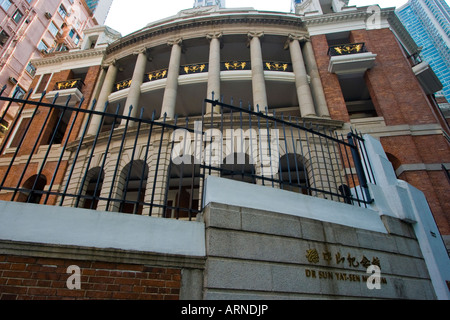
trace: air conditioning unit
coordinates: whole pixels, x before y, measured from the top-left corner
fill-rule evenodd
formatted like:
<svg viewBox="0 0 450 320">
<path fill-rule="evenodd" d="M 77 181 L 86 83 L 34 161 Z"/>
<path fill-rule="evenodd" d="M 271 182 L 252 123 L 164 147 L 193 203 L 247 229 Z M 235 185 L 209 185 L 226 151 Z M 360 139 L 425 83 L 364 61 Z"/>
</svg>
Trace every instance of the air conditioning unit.
<svg viewBox="0 0 450 320">
<path fill-rule="evenodd" d="M 52 18 L 52 14 L 48 12 L 47 13 L 46 11 L 45 16 L 47 19 L 51 19 Z"/>
<path fill-rule="evenodd" d="M 17 79 L 16 79 L 13 77 L 9 77 L 9 79 L 8 79 L 10 83 L 11 83 L 15 85 L 18 83 Z"/>
</svg>

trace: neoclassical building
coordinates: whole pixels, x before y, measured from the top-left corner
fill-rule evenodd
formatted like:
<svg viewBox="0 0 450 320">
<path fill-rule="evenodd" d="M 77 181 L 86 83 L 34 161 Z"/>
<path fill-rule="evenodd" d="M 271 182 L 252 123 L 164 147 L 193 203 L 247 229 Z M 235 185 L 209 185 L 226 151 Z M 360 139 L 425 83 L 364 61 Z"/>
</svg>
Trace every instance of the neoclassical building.
<svg viewBox="0 0 450 320">
<path fill-rule="evenodd" d="M 192 122 L 202 116 L 203 102 L 205 98 L 249 106 L 251 111 L 282 115 L 313 126 L 320 126 L 333 134 L 346 134 L 352 128 L 374 135 L 383 142 L 399 177 L 412 182 L 429 195 L 430 204 L 443 230 L 447 230 L 448 224 L 446 195 L 442 191 L 446 180 L 442 165 L 448 164 L 447 128 L 436 108 L 432 95 L 441 85 L 425 62 L 418 63 L 414 58 L 417 47 L 399 22 L 392 9 L 381 9 L 377 6 L 360 8 L 335 5 L 332 13 L 320 12 L 302 2 L 297 8 L 297 13 L 261 12 L 251 8 L 237 9 L 222 9 L 216 6 L 199 7 L 182 11 L 177 15 L 151 24 L 141 30 L 114 41 L 116 35 L 108 31 L 109 45 L 91 49 L 91 44 L 106 36 L 94 30 L 80 50 L 67 53 L 57 53 L 36 61 L 37 71 L 31 97 L 37 99 L 45 89 L 49 100 L 58 95 L 58 102 L 63 102 L 70 93 L 73 106 L 82 99 L 84 109 L 94 105 L 93 114 L 86 129 L 87 136 L 94 136 L 98 132 L 105 135 L 113 125 L 118 128 L 125 126 L 125 118 L 101 117 L 100 112 L 126 117 L 172 121 L 188 116 Z M 207 103 L 204 114 L 220 114 L 220 109 Z M 440 151 L 434 157 L 423 149 L 433 145 Z M 68 128 L 70 117 L 65 115 L 62 128 Z M 109 166 L 112 172 L 104 178 L 114 180 L 114 170 Z M 92 165 L 86 149 L 86 162 L 77 162 Z M 147 164 L 142 172 L 150 172 L 152 166 Z M 330 190 L 337 191 L 341 184 L 335 184 Z M 125 163 L 118 166 L 123 170 Z M 310 169 L 309 180 L 313 178 Z M 98 156 L 98 166 L 102 162 Z"/>
<path fill-rule="evenodd" d="M 303 233 L 308 244 L 318 240 L 311 221 L 315 219 L 348 227 L 344 233 L 353 239 L 357 229 L 364 242 L 349 245 L 372 253 L 379 241 L 388 248 L 376 248 L 385 262 L 405 247 L 403 240 L 413 238 L 405 229 L 391 229 L 390 220 L 381 222 L 380 216 L 395 216 L 399 221 L 418 225 L 421 248 L 436 240 L 440 231 L 448 247 L 449 227 L 448 171 L 450 167 L 449 130 L 432 96 L 442 86 L 427 63 L 417 59 L 418 48 L 396 17 L 394 8 L 348 7 L 346 1 L 324 1 L 305 1 L 297 4 L 295 13 L 257 11 L 252 8 L 231 9 L 209 6 L 185 10 L 123 37 L 106 26 L 87 31 L 80 49 L 49 55 L 34 62 L 36 73 L 28 101 L 9 101 L 19 109 L 17 118 L 0 147 L 0 204 L 11 201 L 96 210 L 100 213 L 117 212 L 156 217 L 203 221 L 213 213 L 210 205 L 205 213 L 203 204 L 231 195 L 218 210 L 217 220 L 206 222 L 207 227 L 243 230 L 246 219 L 259 218 L 248 224 L 249 231 L 263 234 L 292 236 L 290 223 L 253 210 L 234 221 L 237 211 L 230 207 L 238 200 L 243 207 L 266 209 L 284 199 L 278 209 L 304 210 Z M 416 192 L 399 181 L 405 181 L 423 192 L 439 229 L 422 233 L 426 224 L 411 212 L 427 211 L 405 196 Z M 123 230 L 128 230 L 138 217 L 112 214 L 102 216 L 92 224 L 102 229 L 101 218 L 123 221 Z M 377 151 L 366 149 L 362 134 L 366 134 L 383 146 L 386 156 L 379 159 L 374 156 Z M 300 255 L 309 271 L 321 258 L 308 246 L 307 255 Z M 170 232 L 162 237 L 164 245 L 191 246 Z M 206 267 L 205 276 L 223 274 L 213 258 Z M 418 277 L 429 299 L 433 297 L 431 286 L 419 273 Z M 390 292 L 382 297 L 403 297 L 389 279 Z M 77 224 L 97 217 L 93 211 L 80 210 L 84 215 Z M 205 262 L 195 260 L 207 254 L 195 252 L 194 269 L 203 269 Z M 137 239 L 148 237 L 148 232 L 134 225 Z M 171 255 L 153 263 L 172 266 Z M 114 236 L 107 234 L 92 241 L 114 241 Z M 442 290 L 444 281 L 436 273 L 437 289 Z M 182 229 L 190 236 L 189 230 L 200 226 L 184 224 Z M 228 239 L 244 241 L 234 230 Z M 335 232 L 333 248 L 339 249 L 338 231 Z M 190 259 L 181 261 L 181 268 L 191 268 Z M 141 248 L 148 243 L 138 241 L 129 248 Z M 361 264 L 350 259 L 350 272 Z M 168 224 L 167 219 L 142 222 Z M 418 289 L 405 295 L 417 298 Z M 230 184 L 230 178 L 246 184 Z M 155 231 L 155 235 L 162 234 L 165 226 Z M 399 237 L 393 246 L 390 236 Z M 222 243 L 214 238 L 208 245 Z M 265 198 L 267 193 L 281 198 Z M 413 253 L 411 259 L 416 262 L 418 254 Z M 90 232 L 85 243 L 93 240 Z M 120 230 L 116 239 L 123 239 Z M 434 258 L 426 255 L 427 263 Z M 283 228 L 276 230 L 281 220 Z M 354 213 L 356 218 L 345 218 Z"/>
</svg>

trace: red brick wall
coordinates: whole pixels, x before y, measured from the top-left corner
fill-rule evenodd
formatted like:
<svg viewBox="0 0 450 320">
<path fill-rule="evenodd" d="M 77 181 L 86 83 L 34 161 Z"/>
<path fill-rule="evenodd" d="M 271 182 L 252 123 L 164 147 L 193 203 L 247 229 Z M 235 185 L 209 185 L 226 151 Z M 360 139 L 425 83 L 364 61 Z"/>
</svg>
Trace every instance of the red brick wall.
<svg viewBox="0 0 450 320">
<path fill-rule="evenodd" d="M 351 30 L 350 41 L 355 42 L 364 42 L 368 50 L 377 55 L 374 67 L 366 72 L 365 80 L 378 115 L 383 116 L 387 125 L 410 124 L 422 124 L 437 123 L 438 120 L 432 110 L 430 104 L 419 83 L 405 55 L 391 30 L 387 29 L 380 29 L 376 30 Z M 332 119 L 340 120 L 346 122 L 350 121 L 337 75 L 328 71 L 330 59 L 328 55 L 328 43 L 325 35 L 318 35 L 311 38 L 327 102 Z"/>
<path fill-rule="evenodd" d="M 450 162 L 450 149 L 443 135 L 423 135 L 421 136 L 404 136 L 382 137 L 381 140 L 385 152 L 394 156 L 398 160 L 399 165 L 406 164 L 437 164 Z M 423 192 L 424 192 L 439 229 L 442 234 L 446 235 L 450 234 L 450 218 L 448 214 L 450 211 L 450 195 L 448 192 L 448 182 L 443 171 L 423 171 L 404 171 L 399 177 L 399 179 L 406 181 Z"/>
<path fill-rule="evenodd" d="M 406 56 L 394 35 L 389 29 L 380 29 L 376 30 L 355 30 L 350 32 L 350 42 L 364 42 L 368 50 L 377 55 L 374 67 L 366 72 L 365 80 L 378 115 L 384 118 L 386 125 L 408 125 L 437 124 L 441 123 L 414 74 Z M 381 141 L 385 151 L 395 157 L 398 161 L 397 166 L 404 164 L 437 164 L 450 162 L 450 148 L 442 134 L 417 136 L 406 135 L 402 136 L 382 137 Z M 441 233 L 445 235 L 450 234 L 450 218 L 448 214 L 450 207 L 450 196 L 448 192 L 448 183 L 442 171 L 432 171 L 418 170 L 404 172 L 399 178 L 406 181 L 423 192 L 426 197 L 437 223 Z M 311 38 L 330 113 L 332 119 L 350 122 L 348 114 L 337 75 L 330 73 L 328 69 L 330 58 L 327 54 L 328 43 L 325 35 L 318 35 Z"/>
<path fill-rule="evenodd" d="M 448 213 L 449 208 L 448 183 L 443 171 L 405 171 L 398 178 L 407 181 L 412 185 L 424 192 L 428 203 L 432 211 L 436 223 L 441 234 L 446 235 L 450 235 L 450 226 Z"/>
<path fill-rule="evenodd" d="M 0 255 L 0 300 L 15 300 L 28 299 L 32 300 L 61 299 L 82 299 L 143 300 L 178 300 L 181 286 L 181 269 L 175 268 L 149 267 L 141 265 L 56 259 L 28 257 L 5 255 Z M 71 274 L 66 272 L 69 265 L 78 265 L 81 270 L 81 289 L 68 290 L 66 283 Z"/>
<path fill-rule="evenodd" d="M 437 120 L 432 111 L 429 102 L 412 70 L 406 56 L 391 30 L 387 29 L 381 29 L 377 30 L 358 30 L 350 32 L 354 42 L 365 42 L 367 49 L 371 52 L 377 55 L 375 67 L 368 71 L 366 75 L 368 86 L 376 108 L 381 111 L 387 125 L 408 124 L 412 125 L 417 124 L 437 123 Z"/>
<path fill-rule="evenodd" d="M 41 136 L 40 143 L 45 144 L 50 138 L 59 116 L 57 110 L 54 110 L 51 116 L 46 120 L 49 110 L 47 107 L 40 107 L 39 112 L 33 119 L 31 126 L 17 155 L 29 155 L 35 146 L 37 133 L 40 132 L 47 120 L 46 125 Z M 14 187 L 19 186 L 21 187 L 26 180 L 36 174 L 40 165 L 39 163 L 29 163 L 27 170 L 19 184 L 20 178 L 25 167 L 24 165 L 17 165 L 9 173 L 4 185 Z M 89 68 L 84 81 L 85 85 L 81 88 L 85 99 L 80 109 L 89 109 L 94 90 L 101 68 L 101 66 L 94 66 Z M 57 82 L 68 80 L 73 78 L 73 72 L 70 70 L 63 70 L 54 74 L 48 86 L 49 91 L 53 90 Z M 74 124 L 69 142 L 76 140 L 83 126 L 84 114 L 80 114 Z M 57 162 L 48 161 L 43 169 L 42 175 L 46 176 L 47 182 L 50 182 L 55 173 Z M 54 185 L 58 185 L 62 183 L 67 165 L 67 161 L 63 161 L 59 166 L 55 179 Z M 0 200 L 11 200 L 11 194 L 5 194 L 0 196 Z M 56 199 L 55 195 L 50 197 L 47 204 L 54 204 Z M 2 178 L 8 168 L 4 167 L 0 169 L 0 175 Z M 32 85 L 36 85 L 40 77 L 36 77 Z M 75 114 L 74 112 L 68 123 L 71 124 Z M 69 130 L 66 130 L 66 135 L 62 138 L 65 142 Z M 52 102 L 45 99 L 44 102 Z M 80 107 L 76 104 L 75 108 Z M 28 108 L 34 108 L 33 105 Z"/>
<path fill-rule="evenodd" d="M 325 35 L 319 35 L 311 37 L 311 42 L 314 50 L 319 72 L 324 90 L 327 103 L 331 118 L 349 123 L 350 119 L 337 75 L 329 72 L 328 69 L 330 59 L 328 55 L 328 43 Z"/>
</svg>

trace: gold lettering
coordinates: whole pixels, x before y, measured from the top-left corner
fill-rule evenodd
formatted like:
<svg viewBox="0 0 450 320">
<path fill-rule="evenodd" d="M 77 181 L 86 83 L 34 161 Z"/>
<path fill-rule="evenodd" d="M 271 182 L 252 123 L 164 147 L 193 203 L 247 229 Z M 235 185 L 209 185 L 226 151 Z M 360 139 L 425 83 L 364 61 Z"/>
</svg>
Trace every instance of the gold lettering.
<svg viewBox="0 0 450 320">
<path fill-rule="evenodd" d="M 305 273 L 308 278 L 316 278 L 316 275 L 315 270 L 305 269 Z"/>
<path fill-rule="evenodd" d="M 308 251 L 307 249 L 306 255 L 308 262 L 313 263 L 318 263 L 319 261 L 319 255 L 316 249 L 309 249 Z"/>
<path fill-rule="evenodd" d="M 333 279 L 333 275 L 332 272 L 319 271 L 318 273 L 319 275 L 319 279 Z"/>
</svg>

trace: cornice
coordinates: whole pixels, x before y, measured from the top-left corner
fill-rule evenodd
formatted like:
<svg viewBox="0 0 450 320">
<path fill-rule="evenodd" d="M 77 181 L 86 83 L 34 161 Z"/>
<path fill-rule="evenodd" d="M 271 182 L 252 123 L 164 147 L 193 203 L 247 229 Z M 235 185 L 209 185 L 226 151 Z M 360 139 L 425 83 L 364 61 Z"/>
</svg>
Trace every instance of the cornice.
<svg viewBox="0 0 450 320">
<path fill-rule="evenodd" d="M 169 21 L 165 23 L 149 26 L 137 32 L 124 37 L 110 45 L 105 52 L 107 56 L 125 48 L 147 40 L 151 38 L 167 34 L 174 33 L 178 34 L 183 31 L 200 27 L 211 28 L 217 26 L 226 26 L 235 24 L 252 25 L 278 25 L 304 29 L 305 27 L 299 16 L 270 13 L 264 13 L 251 13 L 223 14 L 200 16 L 196 16 L 193 18 L 183 18 Z M 248 33 L 243 31 L 243 34 Z"/>
<path fill-rule="evenodd" d="M 410 55 L 417 54 L 415 53 L 420 53 L 421 50 L 405 27 L 399 19 L 397 15 L 394 13 L 395 14 L 391 14 L 388 18 L 389 23 L 399 39 L 400 39 L 403 45 Z"/>
<path fill-rule="evenodd" d="M 34 66 L 38 67 L 61 63 L 67 61 L 98 57 L 102 59 L 105 53 L 105 48 L 97 48 L 97 49 L 63 52 L 52 54 L 49 55 L 40 59 L 36 59 L 31 61 Z"/>
<path fill-rule="evenodd" d="M 125 250 L 110 248 L 100 248 L 50 244 L 42 243 L 0 240 L 0 254 L 4 254 L 42 258 L 56 259 L 71 259 L 76 256 L 77 260 L 86 261 L 99 261 L 111 263 L 128 263 L 157 266 L 162 267 L 176 267 L 200 269 L 204 269 L 205 265 L 205 258 L 201 257 L 180 255 L 159 253 L 145 252 L 130 250 Z"/>
<path fill-rule="evenodd" d="M 342 12 L 319 15 L 306 16 L 302 17 L 302 20 L 307 27 L 315 25 L 335 23 L 341 23 L 344 21 L 364 20 L 368 18 L 372 14 L 366 10 L 370 7 L 366 6 L 367 7 L 359 7 L 355 10 L 342 11 Z M 380 12 L 382 18 L 387 18 L 393 14 L 395 14 L 395 8 L 383 8 Z"/>
</svg>

